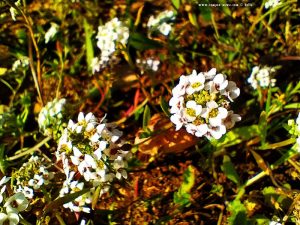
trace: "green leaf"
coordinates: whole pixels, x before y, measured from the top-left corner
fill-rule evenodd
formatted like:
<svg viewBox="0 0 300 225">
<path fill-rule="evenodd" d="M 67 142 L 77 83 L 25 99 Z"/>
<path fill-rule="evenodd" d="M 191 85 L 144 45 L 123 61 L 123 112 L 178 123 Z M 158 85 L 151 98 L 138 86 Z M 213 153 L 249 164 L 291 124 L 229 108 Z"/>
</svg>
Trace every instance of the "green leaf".
<svg viewBox="0 0 300 225">
<path fill-rule="evenodd" d="M 212 11 L 210 7 L 208 6 L 201 6 L 201 4 L 199 4 L 199 9 L 204 20 L 207 21 L 211 21 L 212 17 Z M 209 4 L 209 1 L 207 0 L 200 3 Z"/>
<path fill-rule="evenodd" d="M 101 189 L 101 186 L 98 186 L 96 189 L 94 195 L 93 193 L 92 204 L 92 209 L 94 210 L 98 201 Z"/>
<path fill-rule="evenodd" d="M 93 30 L 91 26 L 88 23 L 86 19 L 84 19 L 84 26 L 85 38 L 86 56 L 86 60 L 89 72 L 91 72 L 92 71 L 91 64 L 94 57 L 94 52 L 93 48 L 92 39 Z"/>
<path fill-rule="evenodd" d="M 6 171 L 7 166 L 8 168 L 8 163 L 4 158 L 5 148 L 4 144 L 0 144 L 0 170 L 3 174 L 7 174 L 5 173 Z"/>
<path fill-rule="evenodd" d="M 240 179 L 229 156 L 225 155 L 224 156 L 223 161 L 223 165 L 221 167 L 222 170 L 225 174 L 227 178 L 234 182 L 238 185 L 240 184 Z"/>
<path fill-rule="evenodd" d="M 143 35 L 139 33 L 132 33 L 130 36 L 129 41 L 128 41 L 131 46 L 138 50 L 143 50 L 154 49 L 161 48 L 162 47 L 160 43 L 156 41 L 150 39 Z"/>
<path fill-rule="evenodd" d="M 180 6 L 181 2 L 180 0 L 172 0 L 172 3 L 176 10 L 177 9 L 178 10 Z"/>
<path fill-rule="evenodd" d="M 53 201 L 46 205 L 43 211 L 44 212 L 44 216 L 52 210 L 55 209 L 57 209 L 64 204 L 74 200 L 75 199 L 80 196 L 86 193 L 91 190 L 88 188 L 87 188 L 80 191 L 70 194 L 67 195 L 59 198 Z"/>
<path fill-rule="evenodd" d="M 161 109 L 162 109 L 166 116 L 170 117 L 169 106 L 167 102 L 165 101 L 164 97 L 161 97 L 160 102 Z"/>
<path fill-rule="evenodd" d="M 265 143 L 266 138 L 267 134 L 267 115 L 265 111 L 262 111 L 260 115 L 259 122 L 258 124 L 260 132 L 259 133 L 259 137 L 260 135 L 262 145 L 266 144 Z"/>
<path fill-rule="evenodd" d="M 284 109 L 299 109 L 300 107 L 300 103 L 290 103 L 292 104 L 288 104 L 284 106 Z"/>
<path fill-rule="evenodd" d="M 240 202 L 242 201 L 235 199 L 237 200 L 231 201 L 228 208 L 231 214 L 229 218 L 228 219 L 228 225 L 245 225 L 247 224 L 247 220 L 246 207 Z"/>
<path fill-rule="evenodd" d="M 174 203 L 180 205 L 180 207 L 186 207 L 190 205 L 190 200 L 191 196 L 190 193 L 189 193 L 194 185 L 195 181 L 195 173 L 194 168 L 190 165 L 185 171 L 183 175 L 183 182 L 179 188 L 178 191 L 174 193 L 173 199 Z"/>
<path fill-rule="evenodd" d="M 242 141 L 246 141 L 257 136 L 259 136 L 258 135 L 260 131 L 258 125 L 250 125 L 252 126 L 247 126 L 236 128 L 225 134 L 221 139 L 217 140 L 211 140 L 211 144 L 218 148 L 221 147 L 227 147 L 235 145 L 241 143 Z"/>
<path fill-rule="evenodd" d="M 228 2 L 225 0 L 219 0 L 218 2 L 220 3 L 224 12 L 227 16 L 231 16 L 232 15 L 230 10 L 226 3 Z"/>
<path fill-rule="evenodd" d="M 149 109 L 148 105 L 146 105 L 144 110 L 143 119 L 143 129 L 146 130 L 148 126 L 149 121 L 150 121 L 151 116 L 150 107 Z"/>
<path fill-rule="evenodd" d="M 262 192 L 265 198 L 265 202 L 270 206 L 275 208 L 276 210 L 281 209 L 288 210 L 293 201 L 287 197 L 283 195 L 279 194 L 275 188 L 271 186 L 267 187 L 265 187 Z"/>
</svg>

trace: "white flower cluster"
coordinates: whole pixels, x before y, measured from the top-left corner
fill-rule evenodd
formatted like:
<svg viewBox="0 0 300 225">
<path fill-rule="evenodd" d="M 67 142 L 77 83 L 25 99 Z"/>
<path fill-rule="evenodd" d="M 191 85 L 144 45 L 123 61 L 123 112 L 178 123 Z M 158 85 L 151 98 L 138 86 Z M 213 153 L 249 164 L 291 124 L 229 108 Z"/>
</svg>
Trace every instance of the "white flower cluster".
<svg viewBox="0 0 300 225">
<path fill-rule="evenodd" d="M 291 129 L 290 128 L 289 133 L 296 137 L 297 138 L 296 140 L 295 149 L 299 151 L 300 153 L 300 111 L 296 120 L 288 120 L 288 125 L 289 125 Z"/>
<path fill-rule="evenodd" d="M 45 44 L 46 44 L 51 40 L 54 38 L 57 33 L 59 29 L 59 26 L 55 23 L 51 22 L 51 26 L 45 34 Z"/>
<path fill-rule="evenodd" d="M 164 35 L 167 36 L 170 32 L 172 28 L 172 27 L 170 24 L 171 22 L 175 20 L 175 16 L 174 12 L 170 10 L 166 10 L 157 15 L 157 17 L 151 16 L 150 17 L 148 21 L 147 26 L 150 30 L 150 33 L 157 30 L 158 31 Z"/>
<path fill-rule="evenodd" d="M 61 196 L 74 191 L 72 190 L 81 190 L 86 186 L 92 189 L 90 192 L 78 198 L 73 202 L 64 205 L 64 207 L 69 208 L 74 211 L 83 211 L 88 212 L 89 208 L 84 205 L 91 203 L 91 197 L 96 187 L 101 186 L 100 196 L 109 190 L 109 189 L 115 177 L 120 180 L 123 178 L 127 179 L 127 173 L 126 171 L 128 159 L 131 157 L 131 153 L 126 149 L 126 145 L 120 139 L 122 132 L 116 129 L 114 125 L 108 123 L 103 119 L 99 121 L 96 118 L 92 113 L 88 113 L 85 117 L 81 111 L 78 116 L 78 122 L 74 123 L 71 119 L 68 124 L 68 125 L 60 139 L 56 155 L 57 160 L 62 162 L 65 174 L 67 178 L 61 191 Z M 75 180 L 74 174 L 78 172 Z"/>
<path fill-rule="evenodd" d="M 154 60 L 150 58 L 146 59 L 136 59 L 136 63 L 139 68 L 143 74 L 144 72 L 144 70 L 150 70 L 156 72 L 158 70 L 160 62 L 159 60 Z"/>
<path fill-rule="evenodd" d="M 0 210 L 1 208 L 0 217 L 0 224 L 4 224 L 15 225 L 19 224 L 20 218 L 20 217 L 19 213 L 23 211 L 27 208 L 29 203 L 23 193 L 17 193 L 9 197 L 6 194 L 6 183 L 11 179 L 4 176 L 0 181 L 0 205 L 1 203 Z"/>
<path fill-rule="evenodd" d="M 271 74 L 275 72 L 276 71 L 275 68 L 270 67 L 266 67 L 260 68 L 259 66 L 255 66 L 254 68 L 253 66 L 252 72 L 250 76 L 247 80 L 255 90 L 259 85 L 261 88 L 265 88 L 270 87 L 268 86 L 274 87 L 276 83 L 276 79 L 271 79 Z"/>
<path fill-rule="evenodd" d="M 63 99 L 55 99 L 51 102 L 48 102 L 45 107 L 42 108 L 40 112 L 38 117 L 38 121 L 39 127 L 42 133 L 46 136 L 55 136 L 55 138 L 61 134 L 63 130 L 65 125 L 63 124 L 64 110 L 66 99 L 62 98 Z"/>
<path fill-rule="evenodd" d="M 18 71 L 16 70 L 20 67 L 24 67 L 23 68 L 28 66 L 29 64 L 29 58 L 25 56 L 21 56 L 20 58 L 13 63 L 12 68 L 13 71 Z"/>
<path fill-rule="evenodd" d="M 227 132 L 225 130 L 232 128 L 236 122 L 241 120 L 241 118 L 238 114 L 234 114 L 232 110 L 228 111 L 230 107 L 230 103 L 239 96 L 240 90 L 233 81 L 228 81 L 225 75 L 221 74 L 216 74 L 216 69 L 214 68 L 207 72 L 203 72 L 197 73 L 194 69 L 191 75 L 186 76 L 182 75 L 180 78 L 179 84 L 171 91 L 173 95 L 169 102 L 171 109 L 170 111 L 172 115 L 171 120 L 176 126 L 176 130 L 179 130 L 184 125 L 187 131 L 187 132 L 199 137 L 206 136 L 209 140 L 211 137 L 218 139 Z"/>
<path fill-rule="evenodd" d="M 24 163 L 18 171 L 13 175 L 16 180 L 16 184 L 14 187 L 14 192 L 17 193 L 19 192 L 24 194 L 26 198 L 31 199 L 35 198 L 34 197 L 34 192 L 39 192 L 41 187 L 49 184 L 51 180 L 52 180 L 54 176 L 54 172 L 50 172 L 46 169 L 51 165 L 45 161 L 44 158 L 42 158 L 38 156 L 33 156 L 27 161 L 29 162 Z"/>
<path fill-rule="evenodd" d="M 265 5 L 265 9 L 272 8 L 273 8 L 280 4 L 280 0 L 269 0 L 265 3 L 264 7 Z"/>
<path fill-rule="evenodd" d="M 110 21 L 105 24 L 106 25 L 100 26 L 98 28 L 98 33 L 96 37 L 98 41 L 97 40 L 97 45 L 100 50 L 101 50 L 101 54 L 100 58 L 96 57 L 93 59 L 91 67 L 92 67 L 93 73 L 98 72 L 110 61 L 111 56 L 116 50 L 120 44 L 124 46 L 126 45 L 129 37 L 129 31 L 128 27 L 125 26 L 123 22 L 119 21 L 118 18 L 115 18 Z"/>
</svg>

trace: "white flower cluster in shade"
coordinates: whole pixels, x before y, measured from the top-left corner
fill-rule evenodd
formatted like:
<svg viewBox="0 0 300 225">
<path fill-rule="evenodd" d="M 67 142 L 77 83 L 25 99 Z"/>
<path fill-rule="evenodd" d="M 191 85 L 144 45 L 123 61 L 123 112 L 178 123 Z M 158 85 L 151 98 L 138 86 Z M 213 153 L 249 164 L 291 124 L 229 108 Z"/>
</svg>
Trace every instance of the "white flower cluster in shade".
<svg viewBox="0 0 300 225">
<path fill-rule="evenodd" d="M 276 221 L 270 221 L 269 225 L 280 225 L 282 224 Z"/>
<path fill-rule="evenodd" d="M 265 9 L 273 8 L 280 4 L 281 3 L 280 0 L 268 0 L 265 4 L 265 6 L 264 4 Z"/>
<path fill-rule="evenodd" d="M 24 211 L 28 206 L 29 202 L 26 198 L 23 193 L 16 193 L 13 195 L 9 197 L 7 193 L 6 192 L 6 184 L 9 180 L 10 179 L 5 176 L 0 180 L 0 210 L 1 208 L 0 217 L 0 224 L 4 224 L 15 225 L 19 224 L 20 218 L 20 212 Z"/>
<path fill-rule="evenodd" d="M 249 78 L 247 79 L 248 83 L 250 83 L 253 88 L 253 89 L 257 89 L 258 87 L 265 88 L 270 87 L 268 86 L 274 87 L 276 83 L 276 79 L 271 79 L 271 74 L 275 72 L 276 71 L 275 68 L 265 66 L 265 67 L 260 68 L 259 66 L 255 66 L 254 68 L 253 66 L 252 72 Z"/>
<path fill-rule="evenodd" d="M 13 63 L 12 68 L 13 71 L 17 71 L 18 69 L 18 68 L 22 67 L 23 68 L 27 67 L 29 64 L 29 58 L 26 56 L 21 56 L 20 58 Z"/>
<path fill-rule="evenodd" d="M 91 65 L 93 72 L 93 73 L 98 72 L 109 62 L 112 55 L 119 47 L 120 45 L 124 47 L 127 44 L 129 36 L 129 29 L 117 18 L 113 18 L 112 20 L 108 22 L 104 25 L 98 27 L 98 33 L 96 37 L 97 41 L 97 45 L 100 50 L 101 50 L 101 54 L 99 58 L 97 57 L 94 58 Z"/>
<path fill-rule="evenodd" d="M 297 119 L 295 120 L 288 120 L 288 124 L 290 127 L 289 133 L 293 135 L 295 138 L 296 136 L 296 142 L 294 146 L 296 150 L 300 152 L 300 113 L 299 111 Z"/>
<path fill-rule="evenodd" d="M 136 59 L 136 63 L 139 68 L 140 69 L 142 74 L 143 74 L 145 70 L 148 70 L 156 72 L 158 70 L 160 62 L 159 60 L 154 60 L 156 59 L 147 58 L 149 59 Z"/>
<path fill-rule="evenodd" d="M 47 31 L 45 34 L 45 44 L 46 44 L 55 37 L 59 29 L 59 26 L 55 23 L 51 22 L 51 26 Z"/>
<path fill-rule="evenodd" d="M 151 16 L 150 17 L 148 21 L 147 26 L 150 30 L 150 34 L 151 33 L 154 31 L 158 31 L 164 35 L 166 36 L 169 35 L 170 31 L 171 31 L 172 27 L 170 23 L 175 20 L 175 16 L 174 12 L 170 10 L 167 10 L 160 13 L 155 17 L 153 15 Z"/>
<path fill-rule="evenodd" d="M 51 102 L 48 102 L 45 107 L 42 108 L 38 116 L 38 122 L 40 130 L 45 136 L 60 136 L 63 130 L 66 125 L 63 124 L 64 111 L 65 109 L 64 108 L 66 103 L 66 99 L 62 98 L 63 99 L 55 99 Z"/>
<path fill-rule="evenodd" d="M 80 211 L 89 212 L 90 208 L 86 205 L 90 204 L 92 200 L 92 196 L 95 188 L 100 187 L 100 196 L 109 190 L 109 189 L 116 177 L 119 181 L 123 178 L 127 179 L 127 173 L 126 171 L 128 159 L 131 157 L 131 153 L 125 148 L 126 145 L 120 139 L 122 132 L 116 129 L 115 125 L 107 123 L 104 119 L 99 121 L 92 113 L 88 113 L 85 117 L 81 111 L 78 116 L 78 120 L 77 124 L 70 120 L 68 126 L 65 130 L 59 141 L 58 147 L 56 154 L 57 161 L 62 162 L 66 178 L 63 187 L 60 192 L 61 196 L 86 188 L 91 188 L 89 192 L 75 199 L 74 201 L 64 205 L 64 207 L 76 212 Z"/>
<path fill-rule="evenodd" d="M 50 167 L 50 163 L 46 162 L 45 159 L 39 156 L 31 156 L 31 157 L 27 162 L 22 165 L 18 171 L 14 173 L 13 177 L 14 177 L 16 181 L 16 185 L 14 187 L 14 191 L 15 193 L 19 193 L 19 192 L 24 194 L 26 198 L 31 199 L 35 197 L 35 192 L 40 192 L 42 186 L 44 189 L 46 186 L 50 184 L 51 180 L 55 177 L 53 172 L 49 172 L 47 168 Z"/>
<path fill-rule="evenodd" d="M 209 139 L 211 138 L 220 139 L 226 132 L 226 130 L 232 128 L 236 122 L 241 120 L 241 118 L 238 114 L 234 114 L 230 109 L 229 111 L 230 105 L 240 94 L 240 90 L 233 81 L 228 81 L 225 75 L 221 74 L 216 74 L 216 69 L 214 68 L 207 72 L 203 72 L 197 73 L 194 69 L 191 75 L 183 75 L 180 77 L 179 84 L 173 88 L 172 93 L 173 95 L 169 102 L 171 107 L 170 111 L 172 115 L 171 120 L 176 126 L 176 130 L 178 130 L 183 126 L 186 128 L 187 132 L 199 137 L 205 136 Z"/>
</svg>

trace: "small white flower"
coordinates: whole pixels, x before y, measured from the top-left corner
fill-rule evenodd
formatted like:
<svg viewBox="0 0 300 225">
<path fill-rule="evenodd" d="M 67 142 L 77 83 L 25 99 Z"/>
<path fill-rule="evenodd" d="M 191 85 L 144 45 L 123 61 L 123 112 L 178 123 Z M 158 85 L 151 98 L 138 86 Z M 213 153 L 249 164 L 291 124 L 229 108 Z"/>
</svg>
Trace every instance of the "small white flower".
<svg viewBox="0 0 300 225">
<path fill-rule="evenodd" d="M 0 213 L 0 225 L 4 225 L 8 223 L 10 224 L 8 225 L 15 225 L 19 224 L 19 217 L 17 213 L 10 213 L 4 214 L 6 213 Z"/>
<path fill-rule="evenodd" d="M 209 127 L 208 130 L 208 134 L 210 135 L 215 139 L 220 139 L 226 132 L 226 127 L 223 125 L 219 125 L 221 126 Z"/>
<path fill-rule="evenodd" d="M 240 89 L 237 87 L 235 82 L 229 81 L 227 87 L 220 92 L 223 95 L 227 96 L 228 99 L 232 102 L 233 102 L 233 100 L 237 98 L 240 94 Z"/>
<path fill-rule="evenodd" d="M 208 128 L 207 124 L 202 124 L 195 126 L 197 125 L 191 124 L 187 124 L 186 127 L 187 132 L 196 136 L 197 137 L 201 137 L 203 136 L 208 132 Z"/>
<path fill-rule="evenodd" d="M 180 129 L 182 126 L 188 122 L 187 118 L 183 116 L 183 111 L 178 112 L 180 113 L 173 114 L 170 118 L 170 119 L 172 122 L 173 123 L 176 125 L 176 131 Z"/>
<path fill-rule="evenodd" d="M 216 68 L 213 68 L 207 72 L 205 72 L 203 73 L 205 77 L 206 80 L 212 80 L 216 75 L 216 70 L 217 72 Z"/>
<path fill-rule="evenodd" d="M 174 96 L 170 99 L 169 104 L 171 107 L 170 111 L 172 114 L 177 113 L 181 110 L 183 109 L 184 99 L 182 96 L 178 97 L 179 96 Z"/>
<path fill-rule="evenodd" d="M 276 7 L 277 5 L 281 4 L 280 0 L 268 0 L 265 4 L 265 9 L 272 8 Z"/>
<path fill-rule="evenodd" d="M 166 36 L 169 34 L 172 28 L 172 27 L 171 25 L 164 22 L 163 24 L 162 22 L 162 24 L 158 26 L 158 30 L 161 31 L 159 32 Z"/>
<path fill-rule="evenodd" d="M 213 79 L 211 82 L 210 80 L 206 86 L 206 90 L 207 88 L 210 92 L 211 93 L 216 93 L 216 92 L 224 90 L 228 85 L 228 80 L 226 80 L 226 77 L 222 74 L 217 74 Z"/>
<path fill-rule="evenodd" d="M 198 115 L 200 115 L 200 114 L 202 110 L 202 106 L 200 105 L 196 105 L 198 104 L 194 101 L 189 101 L 186 103 L 186 107 L 184 113 L 184 114 L 188 121 L 191 122 L 195 120 Z"/>
<path fill-rule="evenodd" d="M 22 192 L 26 198 L 32 199 L 34 195 L 33 189 L 26 186 L 25 186 L 22 191 Z"/>
<path fill-rule="evenodd" d="M 193 94 L 195 92 L 201 91 L 204 87 L 205 80 L 205 76 L 201 73 L 197 74 L 196 70 L 193 70 L 192 74 L 189 76 L 188 77 L 189 85 L 186 90 L 186 93 L 189 95 Z"/>
<path fill-rule="evenodd" d="M 179 83 L 172 91 L 173 96 L 178 97 L 184 95 L 186 92 L 186 90 L 190 84 L 187 76 L 182 75 L 180 78 Z"/>
<path fill-rule="evenodd" d="M 28 206 L 29 202 L 28 201 L 23 193 L 17 193 L 7 199 L 4 205 L 4 208 L 5 206 L 7 210 L 16 210 L 18 212 L 24 211 Z"/>
<path fill-rule="evenodd" d="M 241 121 L 241 116 L 237 114 L 234 114 L 233 111 L 228 111 L 228 114 L 226 118 L 224 120 L 223 118 L 223 123 L 226 127 L 228 129 L 232 129 L 230 128 L 234 127 L 235 123 L 239 121 Z"/>
<path fill-rule="evenodd" d="M 17 60 L 13 63 L 12 68 L 13 71 L 17 71 L 17 69 L 21 67 L 23 68 L 28 67 L 29 63 L 29 58 L 26 56 L 22 56 L 17 58 L 19 59 Z"/>
<path fill-rule="evenodd" d="M 56 23 L 51 22 L 51 26 L 45 34 L 45 43 L 47 44 L 50 40 L 54 38 L 58 31 L 59 27 Z"/>
</svg>

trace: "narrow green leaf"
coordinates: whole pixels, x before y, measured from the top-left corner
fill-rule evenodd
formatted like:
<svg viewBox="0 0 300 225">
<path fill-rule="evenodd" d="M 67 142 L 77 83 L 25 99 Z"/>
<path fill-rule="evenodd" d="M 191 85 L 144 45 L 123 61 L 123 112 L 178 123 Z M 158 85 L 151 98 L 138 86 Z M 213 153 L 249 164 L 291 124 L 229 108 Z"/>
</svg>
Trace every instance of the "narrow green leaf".
<svg viewBox="0 0 300 225">
<path fill-rule="evenodd" d="M 224 156 L 223 161 L 223 165 L 221 167 L 222 171 L 225 173 L 226 177 L 238 185 L 240 184 L 240 179 L 229 156 L 225 155 Z"/>
<path fill-rule="evenodd" d="M 161 48 L 162 47 L 160 43 L 156 41 L 150 39 L 143 35 L 139 33 L 132 33 L 130 36 L 129 41 L 128 41 L 131 46 L 138 50 L 143 50 L 154 49 Z"/>
<path fill-rule="evenodd" d="M 268 166 L 265 162 L 264 160 L 259 154 L 252 150 L 250 150 L 258 165 L 265 173 L 269 175 L 271 172 L 270 168 Z"/>
<path fill-rule="evenodd" d="M 92 209 L 94 210 L 98 201 L 100 193 L 101 187 L 102 186 L 98 186 L 95 191 L 93 195 L 92 202 Z"/>
<path fill-rule="evenodd" d="M 284 109 L 299 109 L 300 107 L 300 103 L 290 103 L 292 104 L 288 104 L 284 106 Z"/>
<path fill-rule="evenodd" d="M 5 159 L 4 156 L 5 150 L 5 146 L 4 144 L 0 144 L 0 170 L 3 174 L 7 174 L 5 173 L 6 171 L 7 166 L 8 168 L 8 163 Z"/>
<path fill-rule="evenodd" d="M 94 52 L 92 42 L 92 38 L 93 30 L 91 26 L 88 23 L 86 19 L 84 19 L 84 26 L 85 38 L 86 56 L 86 60 L 89 72 L 91 72 L 92 71 L 91 64 L 94 57 Z"/>
<path fill-rule="evenodd" d="M 43 211 L 44 212 L 44 216 L 52 210 L 55 209 L 57 209 L 64 204 L 74 200 L 75 199 L 80 196 L 86 193 L 91 190 L 88 188 L 87 188 L 80 191 L 70 194 L 67 195 L 63 197 L 61 197 L 53 201 L 46 205 Z"/>
<path fill-rule="evenodd" d="M 144 110 L 143 119 L 143 129 L 146 130 L 148 126 L 149 121 L 150 121 L 151 116 L 150 107 L 149 109 L 148 105 L 146 105 Z"/>
<path fill-rule="evenodd" d="M 258 124 L 260 132 L 259 133 L 259 137 L 260 135 L 262 145 L 266 144 L 265 143 L 266 138 L 267 134 L 267 115 L 265 111 L 262 111 L 260 115 L 259 122 Z"/>
<path fill-rule="evenodd" d="M 162 109 L 166 116 L 170 117 L 169 106 L 167 102 L 165 101 L 164 97 L 161 97 L 160 102 L 161 109 Z"/>
</svg>

